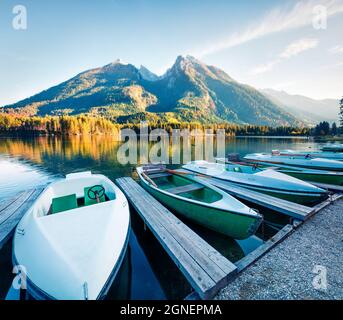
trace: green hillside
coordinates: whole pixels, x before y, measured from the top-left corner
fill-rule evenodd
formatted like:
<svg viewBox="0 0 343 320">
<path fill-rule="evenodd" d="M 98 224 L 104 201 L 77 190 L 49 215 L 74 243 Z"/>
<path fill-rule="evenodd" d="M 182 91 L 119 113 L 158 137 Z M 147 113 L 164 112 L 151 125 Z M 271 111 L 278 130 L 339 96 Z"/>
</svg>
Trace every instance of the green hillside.
<svg viewBox="0 0 343 320">
<path fill-rule="evenodd" d="M 204 123 L 233 122 L 239 124 L 266 125 L 270 126 L 301 125 L 300 121 L 282 109 L 275 103 L 253 88 L 236 82 L 223 71 L 215 67 L 206 65 L 192 57 L 185 57 L 179 56 L 174 64 L 162 77 L 158 77 L 144 67 L 138 70 L 135 66 L 117 61 L 103 67 L 86 71 L 65 82 L 12 105 L 3 107 L 4 111 L 10 113 L 18 113 L 26 115 L 39 115 L 82 114 L 101 115 L 111 120 L 119 122 L 128 122 L 132 120 L 151 118 L 167 119 L 171 121 L 198 121 Z"/>
</svg>

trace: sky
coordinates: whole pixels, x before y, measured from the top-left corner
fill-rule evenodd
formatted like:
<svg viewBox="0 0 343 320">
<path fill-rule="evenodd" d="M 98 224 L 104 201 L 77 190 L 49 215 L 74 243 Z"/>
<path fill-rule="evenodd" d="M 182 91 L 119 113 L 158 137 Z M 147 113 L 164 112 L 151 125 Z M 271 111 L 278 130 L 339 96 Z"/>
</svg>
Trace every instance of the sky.
<svg viewBox="0 0 343 320">
<path fill-rule="evenodd" d="M 272 88 L 317 99 L 332 98 L 337 99 L 343 95 L 343 0 L 261 0 L 257 1 L 243 0 L 239 1 L 223 0 L 132 0 L 0 0 L 0 105 L 9 104 L 30 96 L 68 79 L 85 70 L 105 65 L 119 58 L 138 67 L 143 65 L 160 76 L 173 64 L 178 55 L 192 55 L 204 62 L 221 68 L 237 81 L 259 88 Z M 26 13 L 26 29 L 24 20 L 20 19 L 18 28 L 18 18 L 24 11 L 18 11 L 18 5 L 24 6 Z"/>
</svg>

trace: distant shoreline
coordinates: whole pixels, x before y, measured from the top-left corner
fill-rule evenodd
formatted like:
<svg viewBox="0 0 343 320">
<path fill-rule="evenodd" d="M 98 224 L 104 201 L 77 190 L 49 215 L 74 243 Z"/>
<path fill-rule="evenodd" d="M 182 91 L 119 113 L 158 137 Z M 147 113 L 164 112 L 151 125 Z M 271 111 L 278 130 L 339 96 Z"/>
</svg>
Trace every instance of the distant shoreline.
<svg viewBox="0 0 343 320">
<path fill-rule="evenodd" d="M 309 136 L 292 136 L 288 135 L 282 136 L 272 136 L 268 135 L 264 136 L 259 135 L 255 136 L 251 135 L 241 135 L 237 136 L 233 136 L 236 138 L 264 138 L 281 139 L 286 139 L 284 138 L 293 139 L 303 139 L 310 140 L 314 138 L 315 137 Z"/>
</svg>

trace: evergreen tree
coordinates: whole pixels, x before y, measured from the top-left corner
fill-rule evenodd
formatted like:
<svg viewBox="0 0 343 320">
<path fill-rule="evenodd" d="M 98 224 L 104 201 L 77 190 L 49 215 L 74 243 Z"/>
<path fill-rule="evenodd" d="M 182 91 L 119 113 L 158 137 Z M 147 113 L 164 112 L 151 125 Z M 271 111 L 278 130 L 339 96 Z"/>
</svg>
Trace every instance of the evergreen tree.
<svg viewBox="0 0 343 320">
<path fill-rule="evenodd" d="M 332 124 L 331 131 L 332 136 L 333 135 L 337 135 L 338 132 L 336 123 L 335 122 Z"/>
</svg>

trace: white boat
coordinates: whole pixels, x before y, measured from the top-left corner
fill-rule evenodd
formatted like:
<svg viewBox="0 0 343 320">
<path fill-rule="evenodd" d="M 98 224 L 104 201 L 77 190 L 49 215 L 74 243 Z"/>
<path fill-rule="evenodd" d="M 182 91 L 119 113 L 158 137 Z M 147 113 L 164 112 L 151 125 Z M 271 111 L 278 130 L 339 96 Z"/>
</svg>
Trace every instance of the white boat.
<svg viewBox="0 0 343 320">
<path fill-rule="evenodd" d="M 290 156 L 280 155 L 280 152 L 276 151 L 271 152 L 273 153 L 255 153 L 246 155 L 244 158 L 246 161 L 259 164 L 263 164 L 284 165 L 300 168 L 312 169 L 334 171 L 343 171 L 343 162 L 335 160 L 320 158 L 305 157 L 300 159 L 296 157 Z"/>
<path fill-rule="evenodd" d="M 119 269 L 127 248 L 130 228 L 130 217 L 127 199 L 115 184 L 106 177 L 88 172 L 83 172 L 68 175 L 63 179 L 53 183 L 47 187 L 20 221 L 15 232 L 13 242 L 13 265 L 24 265 L 28 292 L 34 299 L 92 300 L 104 298 Z"/>
<path fill-rule="evenodd" d="M 303 204 L 315 203 L 328 195 L 326 191 L 311 184 L 282 173 L 276 171 L 272 169 L 260 169 L 249 165 L 233 164 L 212 163 L 205 161 L 193 161 L 183 166 L 184 169 L 192 172 L 228 182 L 236 185 L 242 187 L 259 192 L 265 193 L 279 198 Z"/>
<path fill-rule="evenodd" d="M 301 159 L 306 158 L 319 158 L 330 159 L 339 161 L 343 161 L 343 152 L 335 152 L 315 151 L 303 151 L 287 150 L 283 150 L 279 152 L 281 156 L 290 156 L 292 157 Z"/>
</svg>

